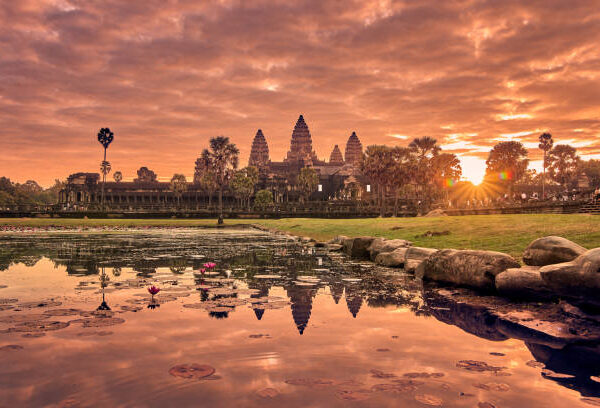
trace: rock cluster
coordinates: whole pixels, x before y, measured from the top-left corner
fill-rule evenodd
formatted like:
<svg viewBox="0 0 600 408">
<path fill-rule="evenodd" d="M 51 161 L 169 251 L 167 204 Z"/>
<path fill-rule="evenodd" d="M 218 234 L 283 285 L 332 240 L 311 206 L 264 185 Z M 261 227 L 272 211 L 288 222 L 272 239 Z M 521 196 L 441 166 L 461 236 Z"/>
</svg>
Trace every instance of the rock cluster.
<svg viewBox="0 0 600 408">
<path fill-rule="evenodd" d="M 416 278 L 493 292 L 503 296 L 524 299 L 542 300 L 563 298 L 580 305 L 600 306 L 600 300 L 596 300 L 596 294 L 600 287 L 600 248 L 588 250 L 562 237 L 550 236 L 537 239 L 526 248 L 523 257 L 526 266 L 522 268 L 517 260 L 507 254 L 491 251 L 444 249 L 413 247 L 411 242 L 401 239 L 388 240 L 383 238 L 337 236 L 327 244 L 331 250 L 341 250 L 352 258 L 370 260 L 387 267 L 402 268 L 407 272 L 414 273 Z"/>
</svg>

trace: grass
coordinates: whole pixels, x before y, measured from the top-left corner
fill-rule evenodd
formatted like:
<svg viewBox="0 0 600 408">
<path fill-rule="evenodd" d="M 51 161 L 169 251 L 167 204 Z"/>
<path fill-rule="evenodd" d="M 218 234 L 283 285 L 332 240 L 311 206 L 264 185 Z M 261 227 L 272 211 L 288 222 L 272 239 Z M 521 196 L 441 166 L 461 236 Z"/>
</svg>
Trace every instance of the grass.
<svg viewBox="0 0 600 408">
<path fill-rule="evenodd" d="M 254 223 L 284 231 L 300 236 L 307 236 L 320 240 L 327 240 L 337 235 L 360 236 L 365 235 L 389 238 L 400 238 L 410 240 L 417 246 L 437 248 L 476 249 L 493 250 L 507 253 L 519 259 L 526 246 L 534 239 L 549 235 L 558 235 L 571 240 L 587 248 L 600 247 L 600 217 L 581 214 L 542 214 L 538 215 L 526 214 L 515 214 L 511 215 L 484 215 L 445 217 L 346 219 L 320 219 L 294 218 L 275 220 L 226 220 L 226 225 L 246 224 Z M 36 227 L 53 225 L 97 227 L 102 226 L 123 226 L 130 227 L 153 226 L 205 227 L 216 225 L 215 220 L 154 219 L 55 219 L 34 218 L 30 219 L 0 219 L 0 225 L 15 225 Z M 436 232 L 448 231 L 448 235 L 432 236 L 423 236 L 427 231 Z"/>
</svg>

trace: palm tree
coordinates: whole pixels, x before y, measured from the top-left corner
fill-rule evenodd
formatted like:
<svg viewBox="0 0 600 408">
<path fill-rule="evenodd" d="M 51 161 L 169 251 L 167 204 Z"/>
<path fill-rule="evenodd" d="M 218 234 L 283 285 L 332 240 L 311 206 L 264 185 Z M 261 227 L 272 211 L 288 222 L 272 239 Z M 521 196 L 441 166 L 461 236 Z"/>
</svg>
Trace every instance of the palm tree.
<svg viewBox="0 0 600 408">
<path fill-rule="evenodd" d="M 204 149 L 201 156 L 201 162 L 205 164 L 207 168 L 213 175 L 215 183 L 219 190 L 219 213 L 218 224 L 223 224 L 223 201 L 222 203 L 223 189 L 228 183 L 232 176 L 233 170 L 237 169 L 239 158 L 239 150 L 234 144 L 229 142 L 229 137 L 219 136 L 210 139 L 210 149 Z"/>
<path fill-rule="evenodd" d="M 103 146 L 104 150 L 104 156 L 103 160 L 101 164 L 101 171 L 103 175 L 103 181 L 101 191 L 101 201 L 102 209 L 104 209 L 104 187 L 106 179 L 106 175 L 110 172 L 111 168 L 110 163 L 106 159 L 106 153 L 107 149 L 112 142 L 114 138 L 114 133 L 108 128 L 101 128 L 97 135 L 97 139 L 99 143 Z"/>
<path fill-rule="evenodd" d="M 545 199 L 545 176 L 547 164 L 547 153 L 552 149 L 553 143 L 552 135 L 548 131 L 539 136 L 539 148 L 543 150 L 543 163 L 542 186 L 542 199 Z"/>
</svg>

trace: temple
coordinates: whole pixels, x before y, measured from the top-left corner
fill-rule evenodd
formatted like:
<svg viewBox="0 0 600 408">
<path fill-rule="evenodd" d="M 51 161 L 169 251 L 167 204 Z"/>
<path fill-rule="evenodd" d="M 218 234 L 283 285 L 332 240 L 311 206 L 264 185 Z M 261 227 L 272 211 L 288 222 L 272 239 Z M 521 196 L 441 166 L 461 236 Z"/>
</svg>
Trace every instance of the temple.
<svg viewBox="0 0 600 408">
<path fill-rule="evenodd" d="M 267 137 L 261 129 L 257 130 L 251 145 L 248 166 L 256 167 L 259 171 L 259 181 L 255 187 L 255 191 L 266 189 L 272 191 L 275 203 L 299 202 L 301 194 L 296 187 L 298 176 L 303 168 L 309 167 L 315 170 L 319 178 L 318 188 L 309 197 L 309 201 L 320 201 L 356 199 L 369 192 L 368 182 L 362 174 L 360 168 L 363 155 L 363 147 L 356 133 L 352 132 L 346 143 L 344 157 L 340 148 L 337 144 L 332 149 L 328 161 L 319 158 L 313 146 L 312 135 L 303 115 L 299 115 L 291 134 L 289 149 L 282 161 L 271 161 Z M 180 197 L 173 191 L 169 182 L 158 182 L 158 175 L 147 167 L 141 167 L 132 182 L 125 182 L 117 178 L 113 181 L 107 181 L 104 186 L 105 204 L 110 209 L 133 209 L 143 207 L 166 207 L 179 206 L 198 209 L 210 207 L 216 192 L 208 188 L 204 182 L 204 168 L 202 159 L 198 158 L 195 164 L 194 176 Z M 98 173 L 76 173 L 69 176 L 65 189 L 60 192 L 60 202 L 65 208 L 80 209 L 89 209 L 101 203 L 101 179 Z M 231 191 L 225 190 L 224 195 L 225 205 L 233 205 L 237 200 Z"/>
</svg>

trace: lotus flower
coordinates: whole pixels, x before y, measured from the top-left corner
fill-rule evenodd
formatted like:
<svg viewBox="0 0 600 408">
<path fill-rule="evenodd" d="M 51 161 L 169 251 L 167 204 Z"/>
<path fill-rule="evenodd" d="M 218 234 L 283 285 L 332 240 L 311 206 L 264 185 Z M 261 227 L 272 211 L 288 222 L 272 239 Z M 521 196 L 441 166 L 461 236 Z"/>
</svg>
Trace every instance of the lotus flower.
<svg viewBox="0 0 600 408">
<path fill-rule="evenodd" d="M 204 274 L 206 272 L 206 268 L 202 268 L 198 270 L 200 271 L 199 272 L 202 274 Z"/>
<path fill-rule="evenodd" d="M 154 286 L 152 286 L 148 288 L 148 292 L 153 296 L 160 292 L 160 288 L 158 288 L 153 285 Z"/>
<path fill-rule="evenodd" d="M 203 266 L 208 269 L 214 269 L 212 268 L 216 267 L 216 263 L 212 262 L 207 262 L 209 263 L 205 263 Z"/>
</svg>

